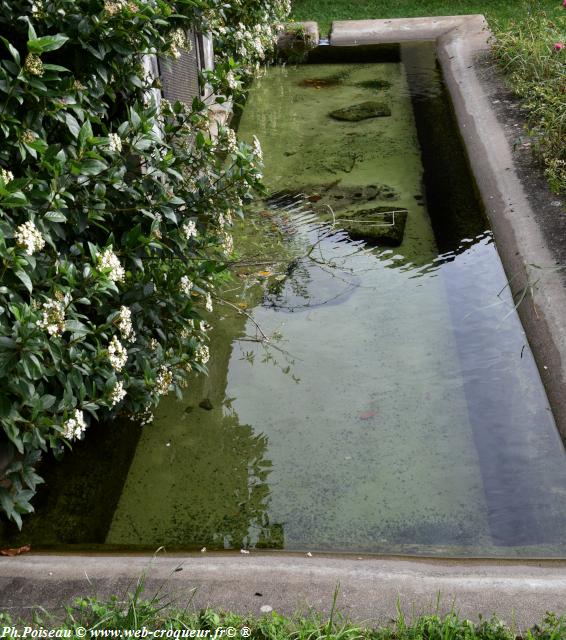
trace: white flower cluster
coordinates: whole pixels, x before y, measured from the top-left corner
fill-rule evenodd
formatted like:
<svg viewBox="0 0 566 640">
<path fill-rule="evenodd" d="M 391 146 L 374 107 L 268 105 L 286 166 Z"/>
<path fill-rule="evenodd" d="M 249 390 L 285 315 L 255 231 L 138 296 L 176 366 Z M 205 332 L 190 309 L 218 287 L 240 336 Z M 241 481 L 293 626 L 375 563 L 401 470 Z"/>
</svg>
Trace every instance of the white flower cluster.
<svg viewBox="0 0 566 640">
<path fill-rule="evenodd" d="M 173 375 L 171 371 L 166 367 L 162 365 L 157 375 L 155 385 L 155 389 L 158 395 L 166 395 L 168 392 L 173 380 Z"/>
<path fill-rule="evenodd" d="M 207 292 L 205 300 L 205 307 L 206 311 L 211 312 L 213 311 L 213 307 L 211 294 Z"/>
<path fill-rule="evenodd" d="M 131 310 L 127 307 L 122 305 L 120 309 L 119 314 L 117 321 L 117 325 L 123 338 L 130 341 L 130 342 L 134 342 L 135 338 L 135 333 L 133 329 L 131 318 L 132 317 Z"/>
<path fill-rule="evenodd" d="M 3 168 L 0 168 L 0 176 L 4 182 L 6 184 L 7 184 L 14 179 L 14 176 L 12 172 Z"/>
<path fill-rule="evenodd" d="M 45 245 L 45 241 L 36 226 L 32 221 L 28 221 L 16 227 L 15 236 L 17 246 L 24 249 L 28 255 L 32 255 L 36 252 L 41 250 Z"/>
<path fill-rule="evenodd" d="M 176 59 L 179 59 L 181 55 L 181 50 L 190 51 L 192 47 L 191 41 L 187 38 L 187 34 L 181 27 L 172 32 L 172 42 L 169 51 L 170 55 Z"/>
<path fill-rule="evenodd" d="M 226 132 L 226 145 L 228 153 L 235 153 L 238 149 L 237 137 L 233 129 L 227 127 Z"/>
<path fill-rule="evenodd" d="M 210 357 L 210 353 L 209 348 L 206 344 L 200 344 L 195 353 L 195 359 L 201 363 L 205 364 L 209 361 Z"/>
<path fill-rule="evenodd" d="M 120 152 L 122 149 L 122 140 L 118 133 L 110 133 L 108 137 L 109 137 L 109 147 L 110 151 L 115 152 Z"/>
<path fill-rule="evenodd" d="M 238 80 L 236 78 L 233 72 L 233 71 L 230 70 L 226 75 L 226 80 L 229 88 L 233 90 L 234 90 L 238 89 L 240 84 Z"/>
<path fill-rule="evenodd" d="M 136 12 L 138 9 L 137 5 L 133 2 L 129 2 L 128 0 L 108 0 L 104 2 L 104 10 L 107 15 L 113 16 L 117 14 L 126 8 L 129 8 L 131 12 Z"/>
<path fill-rule="evenodd" d="M 113 406 L 117 405 L 123 400 L 126 395 L 126 391 L 124 385 L 122 381 L 118 381 L 114 386 L 111 392 L 110 398 Z"/>
<path fill-rule="evenodd" d="M 253 150 L 254 154 L 259 161 L 263 161 L 263 153 L 262 149 L 261 144 L 258 138 L 254 135 L 253 138 Z"/>
<path fill-rule="evenodd" d="M 24 64 L 24 70 L 31 75 L 39 76 L 39 77 L 43 76 L 44 72 L 44 68 L 43 63 L 41 59 L 37 54 L 29 53 L 26 58 Z"/>
<path fill-rule="evenodd" d="M 115 335 L 113 337 L 108 347 L 108 358 L 112 367 L 117 371 L 121 371 L 124 367 L 127 361 L 128 356 L 127 351 Z"/>
<path fill-rule="evenodd" d="M 241 21 L 236 28 L 231 29 L 231 35 L 237 45 L 237 50 L 239 55 L 246 59 L 250 57 L 258 59 L 261 61 L 265 60 L 267 51 L 273 46 L 276 36 L 269 24 L 270 20 L 267 15 L 265 22 L 261 24 L 256 24 L 253 29 L 248 29 Z M 217 26 L 216 30 L 220 33 L 222 33 Z M 225 28 L 223 36 L 228 31 Z"/>
<path fill-rule="evenodd" d="M 153 412 L 151 410 L 151 405 L 148 405 L 143 411 L 136 414 L 131 419 L 138 420 L 141 426 L 145 426 L 153 422 L 154 418 Z"/>
<path fill-rule="evenodd" d="M 111 271 L 108 275 L 111 280 L 115 282 L 122 282 L 125 277 L 125 271 L 118 258 L 111 248 L 106 248 L 102 254 L 97 254 L 99 269 L 105 270 L 109 269 Z"/>
<path fill-rule="evenodd" d="M 80 439 L 84 433 L 87 427 L 82 410 L 76 409 L 74 412 L 74 416 L 68 419 L 63 426 L 64 429 L 63 434 L 66 439 L 71 440 Z"/>
<path fill-rule="evenodd" d="M 23 132 L 22 133 L 20 137 L 21 141 L 26 144 L 30 144 L 34 142 L 37 138 L 38 137 L 36 133 L 33 131 L 28 129 Z"/>
<path fill-rule="evenodd" d="M 37 321 L 37 326 L 47 331 L 52 336 L 61 336 L 65 328 L 65 303 L 57 300 L 51 300 L 42 304 L 42 318 Z"/>
<path fill-rule="evenodd" d="M 185 275 L 181 277 L 180 284 L 181 291 L 187 296 L 190 296 L 193 286 L 193 285 L 192 281 L 188 278 L 189 277 Z"/>
<path fill-rule="evenodd" d="M 222 236 L 221 245 L 222 251 L 227 255 L 231 255 L 234 249 L 233 238 L 229 233 L 223 232 Z"/>
<path fill-rule="evenodd" d="M 186 239 L 189 240 L 192 238 L 197 236 L 196 224 L 194 220 L 189 220 L 187 223 L 183 224 L 182 229 Z"/>
<path fill-rule="evenodd" d="M 45 11 L 45 7 L 43 1 L 44 0 L 36 0 L 32 2 L 31 3 L 31 9 L 32 13 L 35 18 L 41 17 L 44 15 Z"/>
</svg>

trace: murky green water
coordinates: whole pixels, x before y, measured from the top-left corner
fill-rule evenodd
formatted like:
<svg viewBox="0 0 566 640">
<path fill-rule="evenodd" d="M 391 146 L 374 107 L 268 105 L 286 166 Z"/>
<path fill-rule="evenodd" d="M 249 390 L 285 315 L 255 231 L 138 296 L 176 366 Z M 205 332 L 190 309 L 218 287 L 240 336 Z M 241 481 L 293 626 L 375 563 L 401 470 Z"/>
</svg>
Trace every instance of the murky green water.
<svg viewBox="0 0 566 640">
<path fill-rule="evenodd" d="M 225 296 L 246 308 L 271 342 L 265 345 L 254 322 L 230 307 L 218 307 L 213 317 L 210 377 L 195 378 L 184 400 L 164 399 L 152 425 L 144 428 L 131 455 L 123 455 L 123 485 L 105 518 L 104 534 L 79 523 L 93 516 L 78 509 L 73 531 L 46 538 L 41 523 L 30 528 L 38 542 L 151 547 L 269 548 L 461 555 L 566 555 L 566 460 L 531 352 L 505 286 L 506 278 L 465 169 L 465 159 L 444 118 L 450 117 L 430 47 L 404 47 L 402 63 L 322 64 L 272 69 L 254 84 L 240 124 L 240 136 L 258 135 L 265 153 L 265 179 L 275 195 L 237 234 L 243 258 Z M 370 247 L 350 239 L 331 218 L 373 206 L 408 210 L 404 239 L 398 248 Z M 384 101 L 393 115 L 354 123 L 329 119 L 329 111 L 368 100 Z M 390 85 L 379 90 L 362 84 L 378 79 Z M 65 509 L 65 497 L 58 497 L 56 509 Z"/>
</svg>

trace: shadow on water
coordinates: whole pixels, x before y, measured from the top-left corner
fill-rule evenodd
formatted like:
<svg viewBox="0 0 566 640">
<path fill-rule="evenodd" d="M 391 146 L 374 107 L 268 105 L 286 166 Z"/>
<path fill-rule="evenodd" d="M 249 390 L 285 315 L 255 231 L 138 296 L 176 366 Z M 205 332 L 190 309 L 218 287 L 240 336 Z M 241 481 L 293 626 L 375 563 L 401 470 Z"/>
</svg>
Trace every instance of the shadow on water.
<svg viewBox="0 0 566 640">
<path fill-rule="evenodd" d="M 4 545 L 19 546 L 30 542 L 43 547 L 73 545 L 94 545 L 103 544 L 128 473 L 141 432 L 140 426 L 126 419 L 119 419 L 112 423 L 96 423 L 89 431 L 89 438 L 75 444 L 72 452 L 66 452 L 61 461 L 56 461 L 49 455 L 37 469 L 46 482 L 39 487 L 34 503 L 35 512 L 24 518 L 23 532 L 19 532 L 15 524 L 4 522 L 0 524 L 0 540 Z"/>
<path fill-rule="evenodd" d="M 171 397 L 163 401 L 156 413 L 154 424 L 145 428 L 119 502 L 115 510 L 106 538 L 107 544 L 146 547 L 165 545 L 169 548 L 198 549 L 205 547 L 212 549 L 259 547 L 284 548 L 284 525 L 270 520 L 269 511 L 270 494 L 269 480 L 272 464 L 267 454 L 269 438 L 256 427 L 242 423 L 227 391 L 229 364 L 235 346 L 245 337 L 245 318 L 229 308 L 217 314 L 210 336 L 211 358 L 208 377 L 194 376 L 182 400 Z"/>
</svg>

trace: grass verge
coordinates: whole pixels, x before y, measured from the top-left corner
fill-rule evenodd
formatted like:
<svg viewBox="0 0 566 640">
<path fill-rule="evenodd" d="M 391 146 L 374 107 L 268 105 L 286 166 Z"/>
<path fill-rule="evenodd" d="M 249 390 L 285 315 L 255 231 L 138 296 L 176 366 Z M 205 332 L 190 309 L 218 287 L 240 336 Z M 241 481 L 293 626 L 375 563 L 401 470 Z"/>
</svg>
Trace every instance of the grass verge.
<svg viewBox="0 0 566 640">
<path fill-rule="evenodd" d="M 33 622 L 16 623 L 5 613 L 0 612 L 0 636 L 7 639 L 58 637 L 77 638 L 131 638 L 208 638 L 212 640 L 230 638 L 258 640 L 525 640 L 561 640 L 566 637 L 566 620 L 548 612 L 541 624 L 525 631 L 511 627 L 496 618 L 481 619 L 476 623 L 460 617 L 454 612 L 444 615 L 425 615 L 408 622 L 399 607 L 397 619 L 390 624 L 378 627 L 353 623 L 336 612 L 337 587 L 330 614 L 326 617 L 316 613 L 287 617 L 272 611 L 262 616 L 246 616 L 209 609 L 194 613 L 188 611 L 188 605 L 185 609 L 173 608 L 168 598 L 158 593 L 149 599 L 143 599 L 144 581 L 143 577 L 138 582 L 133 592 L 123 598 L 115 597 L 103 602 L 93 598 L 80 598 L 68 607 L 64 616 L 57 619 L 44 610 L 36 612 Z"/>
<path fill-rule="evenodd" d="M 493 51 L 507 75 L 508 80 L 515 93 L 521 98 L 528 114 L 528 130 L 535 153 L 544 163 L 546 176 L 553 192 L 566 194 L 566 7 L 558 17 L 552 12 L 541 11 L 536 2 L 532 1 L 526 5 L 528 9 L 522 19 L 504 23 L 497 19 L 492 25 L 495 37 Z"/>
</svg>

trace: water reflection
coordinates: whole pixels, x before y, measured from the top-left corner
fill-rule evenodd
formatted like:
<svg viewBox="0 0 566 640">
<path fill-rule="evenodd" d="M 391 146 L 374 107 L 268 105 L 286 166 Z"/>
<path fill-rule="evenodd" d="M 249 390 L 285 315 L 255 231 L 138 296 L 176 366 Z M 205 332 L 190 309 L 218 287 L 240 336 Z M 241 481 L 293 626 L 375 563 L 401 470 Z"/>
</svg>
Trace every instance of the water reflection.
<svg viewBox="0 0 566 640">
<path fill-rule="evenodd" d="M 270 519 L 269 510 L 270 496 L 269 481 L 272 465 L 268 455 L 268 436 L 261 431 L 261 426 L 242 423 L 235 408 L 236 399 L 227 393 L 227 374 L 234 345 L 246 340 L 245 319 L 230 309 L 215 323 L 211 336 L 211 364 L 209 378 L 195 377 L 183 401 L 169 398 L 160 405 L 153 424 L 145 428 L 106 539 L 109 544 L 195 548 L 246 548 L 251 546 L 284 547 L 284 525 Z"/>
</svg>

